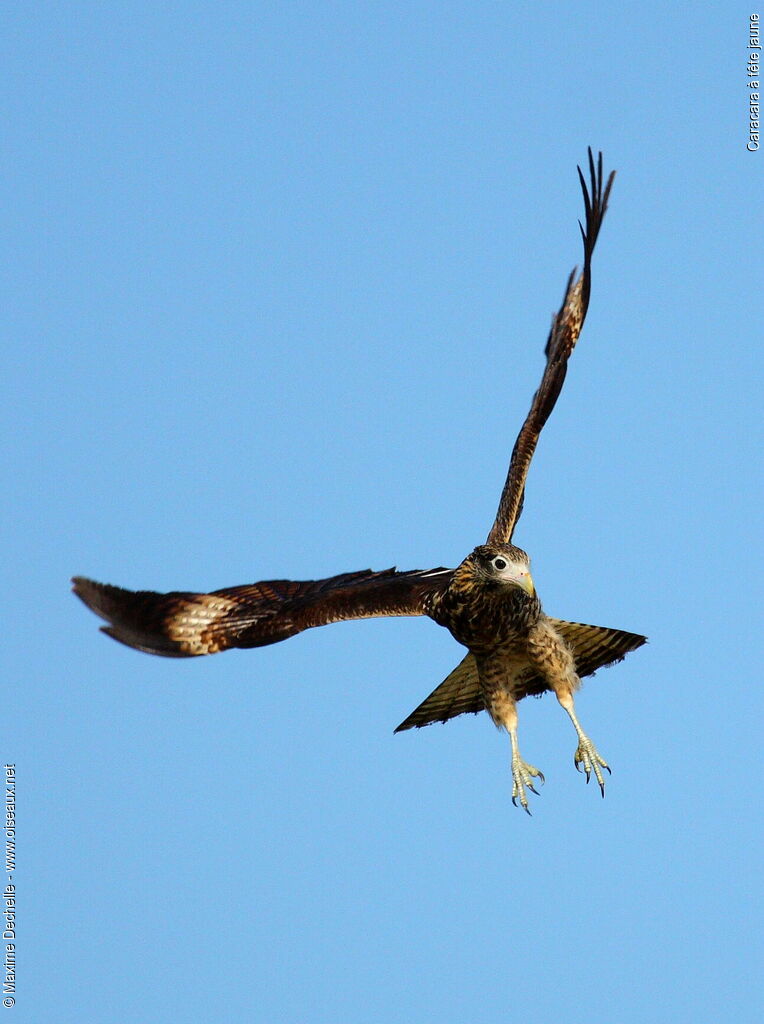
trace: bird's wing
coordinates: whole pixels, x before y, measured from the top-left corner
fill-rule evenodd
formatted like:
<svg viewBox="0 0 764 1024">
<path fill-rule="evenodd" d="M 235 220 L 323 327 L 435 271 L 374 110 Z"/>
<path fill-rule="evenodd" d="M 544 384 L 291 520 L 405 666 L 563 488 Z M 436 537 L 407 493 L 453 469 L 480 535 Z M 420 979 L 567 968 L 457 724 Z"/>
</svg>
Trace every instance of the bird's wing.
<svg viewBox="0 0 764 1024">
<path fill-rule="evenodd" d="M 385 616 L 414 616 L 427 614 L 431 599 L 448 585 L 453 570 L 441 568 L 423 571 L 365 570 L 313 581 L 276 580 L 222 589 L 209 594 L 178 592 L 162 594 L 149 591 L 136 592 L 78 577 L 73 580 L 75 594 L 98 615 L 109 622 L 101 630 L 123 644 L 145 652 L 170 657 L 187 657 L 214 653 L 231 648 L 249 648 L 276 643 L 309 628 L 345 620 Z"/>
<path fill-rule="evenodd" d="M 397 732 L 438 722 L 444 722 L 463 713 L 476 713 L 484 709 L 476 662 L 473 654 L 468 654 L 450 675 L 396 728 Z M 646 637 L 617 629 L 574 623 L 550 618 L 551 624 L 563 637 L 573 653 L 577 674 L 581 677 L 591 675 L 599 669 L 619 661 L 646 642 Z M 532 670 L 529 662 L 527 672 L 521 672 L 515 681 L 518 699 L 530 695 L 539 695 L 549 688 L 547 682 Z"/>
<path fill-rule="evenodd" d="M 575 269 L 568 280 L 562 305 L 554 318 L 545 349 L 546 364 L 540 385 L 534 396 L 531 407 L 513 448 L 508 472 L 495 520 L 487 539 L 488 544 L 509 543 L 522 510 L 527 473 L 541 432 L 554 407 L 564 382 L 568 359 L 577 341 L 588 309 L 591 279 L 591 260 L 616 172 L 611 172 L 603 191 L 602 153 L 598 157 L 596 165 L 590 148 L 588 152 L 590 183 L 588 187 L 580 167 L 578 171 L 585 204 L 585 227 L 579 223 L 583 240 L 584 254 L 583 272 L 574 284 Z"/>
</svg>

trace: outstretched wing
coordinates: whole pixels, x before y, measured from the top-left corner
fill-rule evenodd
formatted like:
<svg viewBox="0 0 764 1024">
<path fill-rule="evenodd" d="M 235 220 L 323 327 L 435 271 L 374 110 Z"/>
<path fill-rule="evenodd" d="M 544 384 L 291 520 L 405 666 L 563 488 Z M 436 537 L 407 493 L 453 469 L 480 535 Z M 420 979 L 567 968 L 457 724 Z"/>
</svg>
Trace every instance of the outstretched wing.
<svg viewBox="0 0 764 1024">
<path fill-rule="evenodd" d="M 397 728 L 396 732 L 437 722 L 444 722 L 463 713 L 477 713 L 484 709 L 476 662 L 473 654 L 468 654 L 457 667 Z M 591 675 L 601 668 L 622 660 L 625 655 L 646 643 L 646 637 L 621 630 L 551 619 L 551 623 L 563 637 L 573 653 L 577 674 L 581 677 Z M 518 696 L 539 695 L 548 689 L 548 685 L 528 664 L 527 672 L 514 681 L 518 688 Z"/>
<path fill-rule="evenodd" d="M 565 379 L 568 359 L 577 341 L 588 309 L 591 279 L 591 260 L 616 172 L 611 172 L 603 191 L 602 153 L 598 157 L 596 165 L 590 147 L 588 151 L 590 183 L 588 188 L 580 167 L 578 171 L 585 204 L 585 228 L 580 224 L 584 250 L 583 272 L 574 284 L 575 269 L 568 279 L 562 306 L 554 318 L 545 349 L 546 364 L 541 382 L 515 444 L 495 521 L 487 538 L 487 544 L 509 543 L 522 510 L 527 473 L 542 429 L 554 407 Z"/>
<path fill-rule="evenodd" d="M 447 586 L 453 570 L 441 568 L 424 571 L 366 570 L 313 581 L 275 580 L 222 589 L 209 594 L 178 592 L 162 594 L 149 591 L 132 591 L 78 577 L 73 580 L 75 594 L 98 615 L 110 623 L 101 630 L 123 644 L 145 652 L 170 657 L 189 657 L 219 652 L 231 648 L 251 648 L 279 642 L 309 628 L 345 620 L 385 616 L 414 616 L 427 614 L 434 596 Z"/>
</svg>

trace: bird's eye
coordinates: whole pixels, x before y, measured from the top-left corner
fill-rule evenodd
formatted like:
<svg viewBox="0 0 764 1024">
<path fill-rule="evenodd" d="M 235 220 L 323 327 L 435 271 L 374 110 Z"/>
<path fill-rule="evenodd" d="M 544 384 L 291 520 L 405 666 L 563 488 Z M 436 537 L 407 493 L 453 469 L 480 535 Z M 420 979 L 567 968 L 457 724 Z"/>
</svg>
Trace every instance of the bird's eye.
<svg viewBox="0 0 764 1024">
<path fill-rule="evenodd" d="M 493 561 L 493 564 L 496 569 L 500 571 L 505 569 L 507 566 L 506 560 L 500 557 L 496 557 Z"/>
</svg>

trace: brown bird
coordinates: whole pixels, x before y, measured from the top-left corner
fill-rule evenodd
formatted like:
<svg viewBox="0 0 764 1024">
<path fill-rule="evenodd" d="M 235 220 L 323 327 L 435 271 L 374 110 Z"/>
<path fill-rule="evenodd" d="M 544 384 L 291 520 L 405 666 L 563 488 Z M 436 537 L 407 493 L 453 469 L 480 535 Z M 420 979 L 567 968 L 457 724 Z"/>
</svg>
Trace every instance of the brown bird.
<svg viewBox="0 0 764 1024">
<path fill-rule="evenodd" d="M 510 542 L 522 510 L 527 473 L 541 431 L 556 402 L 564 381 L 568 360 L 581 331 L 589 303 L 592 256 L 616 172 L 611 173 L 603 190 L 602 154 L 596 163 L 589 149 L 589 186 L 578 168 L 585 207 L 585 227 L 580 225 L 584 251 L 583 273 L 575 281 L 575 269 L 568 280 L 562 305 L 554 318 L 545 349 L 546 364 L 540 384 L 514 447 L 497 514 L 485 544 L 476 547 L 456 569 L 357 571 L 315 581 L 274 580 L 227 588 L 210 593 L 132 591 L 75 576 L 74 592 L 109 624 L 100 628 L 117 641 L 144 652 L 171 657 L 189 657 L 277 643 L 309 628 L 344 620 L 386 616 L 428 616 L 447 629 L 469 652 L 459 665 L 395 731 L 400 731 L 486 709 L 496 725 L 509 731 L 512 751 L 513 800 L 529 812 L 527 793 L 543 775 L 519 755 L 517 701 L 552 689 L 571 720 L 579 739 L 573 762 L 589 776 L 594 773 L 604 797 L 604 771 L 610 769 L 582 728 L 575 713 L 574 696 L 582 677 L 617 661 L 646 642 L 646 637 L 624 631 L 557 620 L 544 614 L 532 580 L 528 555 Z"/>
</svg>

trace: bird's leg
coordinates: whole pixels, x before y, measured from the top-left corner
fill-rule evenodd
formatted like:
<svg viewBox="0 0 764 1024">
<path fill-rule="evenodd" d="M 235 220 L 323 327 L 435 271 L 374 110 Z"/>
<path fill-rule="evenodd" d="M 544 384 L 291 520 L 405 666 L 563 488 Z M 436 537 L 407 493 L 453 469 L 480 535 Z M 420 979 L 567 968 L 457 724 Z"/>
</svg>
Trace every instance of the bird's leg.
<svg viewBox="0 0 764 1024">
<path fill-rule="evenodd" d="M 573 695 L 580 685 L 571 651 L 546 617 L 542 616 L 528 633 L 527 644 L 531 662 L 540 674 L 545 677 L 550 687 L 555 693 L 559 702 L 569 715 L 578 736 L 579 744 L 574 756 L 574 763 L 578 771 L 582 765 L 588 782 L 593 771 L 604 798 L 604 780 L 602 768 L 610 773 L 610 769 L 582 728 L 575 713 Z"/>
<path fill-rule="evenodd" d="M 531 815 L 525 790 L 527 786 L 535 795 L 539 795 L 533 784 L 533 778 L 539 778 L 542 784 L 545 780 L 543 773 L 530 764 L 524 761 L 520 756 L 517 738 L 517 729 L 510 730 L 510 737 L 512 748 L 512 764 L 513 788 L 512 801 L 515 806 L 519 803 L 527 813 Z"/>
<path fill-rule="evenodd" d="M 584 732 L 579 722 L 575 712 L 572 688 L 568 686 L 555 686 L 554 688 L 559 702 L 568 714 L 579 738 L 579 744 L 574 756 L 574 764 L 577 770 L 581 771 L 582 765 L 588 784 L 592 771 L 595 776 L 600 787 L 603 798 L 605 791 L 605 784 L 602 769 L 606 770 L 610 775 L 611 771 L 605 760 L 601 757 L 593 743 Z"/>
<path fill-rule="evenodd" d="M 506 698 L 502 716 L 502 723 L 510 734 L 512 753 L 511 767 L 513 780 L 512 802 L 516 807 L 519 803 L 528 814 L 530 814 L 526 792 L 526 787 L 538 796 L 532 780 L 538 777 L 543 785 L 545 780 L 543 774 L 533 766 L 522 759 L 519 750 L 517 730 L 518 720 L 516 705 L 514 700 Z"/>
</svg>

